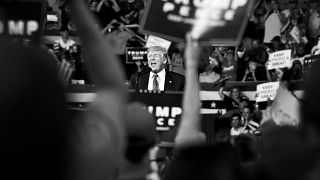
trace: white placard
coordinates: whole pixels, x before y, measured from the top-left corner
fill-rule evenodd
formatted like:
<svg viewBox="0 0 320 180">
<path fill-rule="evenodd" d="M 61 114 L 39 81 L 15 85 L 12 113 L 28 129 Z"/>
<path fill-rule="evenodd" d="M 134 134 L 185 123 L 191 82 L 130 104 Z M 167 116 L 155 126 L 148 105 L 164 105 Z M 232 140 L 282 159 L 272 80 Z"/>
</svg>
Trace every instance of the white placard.
<svg viewBox="0 0 320 180">
<path fill-rule="evenodd" d="M 288 89 L 282 85 L 280 85 L 277 95 L 273 104 L 271 108 L 271 116 L 273 120 L 277 125 L 281 126 L 285 125 L 294 126 L 298 126 L 300 123 L 300 103 L 297 99 L 297 98 L 292 95 L 290 91 L 286 90 Z"/>
<path fill-rule="evenodd" d="M 146 47 L 159 46 L 164 48 L 168 51 L 169 48 L 171 44 L 171 42 L 167 40 L 163 39 L 162 38 L 151 35 L 149 35 L 146 45 Z"/>
<path fill-rule="evenodd" d="M 300 43 L 300 31 L 298 27 L 294 27 L 290 32 L 290 34 L 294 40 L 298 43 Z"/>
<path fill-rule="evenodd" d="M 268 99 L 273 100 L 274 100 L 277 94 L 277 92 L 279 88 L 279 82 L 272 82 L 268 83 L 265 83 L 257 85 L 257 95 L 256 102 L 261 102 L 268 101 Z"/>
<path fill-rule="evenodd" d="M 269 55 L 269 59 L 267 63 L 267 68 L 268 70 L 275 69 L 283 68 L 287 67 L 290 68 L 291 66 L 291 54 L 292 50 L 290 48 L 289 50 L 285 50 L 279 51 L 272 53 Z"/>
</svg>

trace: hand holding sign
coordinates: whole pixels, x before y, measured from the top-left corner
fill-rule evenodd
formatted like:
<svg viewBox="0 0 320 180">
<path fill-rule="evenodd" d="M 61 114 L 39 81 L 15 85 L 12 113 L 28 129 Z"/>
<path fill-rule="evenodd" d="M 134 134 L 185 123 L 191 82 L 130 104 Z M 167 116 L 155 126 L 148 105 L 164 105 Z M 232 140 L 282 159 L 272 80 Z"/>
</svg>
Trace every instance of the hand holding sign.
<svg viewBox="0 0 320 180">
<path fill-rule="evenodd" d="M 277 92 L 278 91 L 280 82 L 269 82 L 271 83 L 267 83 L 259 84 L 257 87 L 257 93 L 256 102 L 261 102 L 268 101 L 268 99 L 273 100 L 275 99 Z"/>
<path fill-rule="evenodd" d="M 267 69 L 269 70 L 274 69 L 278 69 L 287 67 L 290 68 L 291 66 L 291 55 L 292 51 L 290 48 L 289 50 L 285 50 L 279 51 L 272 53 L 269 55 L 269 59 L 267 63 Z"/>
<path fill-rule="evenodd" d="M 150 0 L 148 2 L 148 6 L 141 25 L 146 32 L 177 42 L 183 42 L 186 33 L 192 30 L 192 37 L 198 40 L 202 44 L 206 44 L 210 45 L 214 44 L 219 45 L 227 45 L 234 46 L 239 43 L 246 26 L 247 20 L 247 15 L 252 4 L 253 4 L 253 0 L 180 0 Z"/>
</svg>

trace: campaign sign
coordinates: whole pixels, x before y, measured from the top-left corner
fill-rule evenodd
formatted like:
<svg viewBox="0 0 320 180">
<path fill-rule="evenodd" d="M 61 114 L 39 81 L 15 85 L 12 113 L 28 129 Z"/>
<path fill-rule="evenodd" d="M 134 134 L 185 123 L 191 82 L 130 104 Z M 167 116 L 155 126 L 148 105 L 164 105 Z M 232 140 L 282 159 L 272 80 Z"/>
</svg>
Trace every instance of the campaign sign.
<svg viewBox="0 0 320 180">
<path fill-rule="evenodd" d="M 276 98 L 271 108 L 271 116 L 273 120 L 277 125 L 281 126 L 285 125 L 294 126 L 298 126 L 300 123 L 300 113 L 299 115 L 300 109 L 300 102 L 296 99 L 298 98 L 294 97 L 288 89 L 282 85 L 280 85 Z"/>
<path fill-rule="evenodd" d="M 286 68 L 286 67 L 290 68 L 291 66 L 291 54 L 292 50 L 290 48 L 289 50 L 285 50 L 279 51 L 272 53 L 269 55 L 269 59 L 267 63 L 267 68 L 268 70 L 275 69 Z"/>
<path fill-rule="evenodd" d="M 147 48 L 135 47 L 128 47 L 126 50 L 126 63 L 128 64 L 132 64 L 136 62 L 137 61 L 143 62 L 147 62 L 148 61 L 147 56 L 147 52 L 148 54 Z"/>
<path fill-rule="evenodd" d="M 176 42 L 184 42 L 186 33 L 192 30 L 193 37 L 199 40 L 202 45 L 215 45 L 219 46 L 223 45 L 228 46 L 234 46 L 239 44 L 247 24 L 249 10 L 253 2 L 252 0 L 149 0 L 148 5 L 142 21 L 141 26 L 145 32 Z"/>
<path fill-rule="evenodd" d="M 257 95 L 256 102 L 261 102 L 268 101 L 268 99 L 273 100 L 274 100 L 277 94 L 277 92 L 279 88 L 279 82 L 272 82 L 268 83 L 265 83 L 257 85 Z"/>
<path fill-rule="evenodd" d="M 159 46 L 164 48 L 168 51 L 169 48 L 171 44 L 171 42 L 166 40 L 162 38 L 151 35 L 149 35 L 146 45 L 147 48 L 154 46 Z"/>
<path fill-rule="evenodd" d="M 130 98 L 132 102 L 137 101 L 145 104 L 149 112 L 154 115 L 155 119 L 156 127 L 156 131 L 158 136 L 161 141 L 173 142 L 177 132 L 177 128 L 179 127 L 180 117 L 182 114 L 182 101 L 183 93 L 154 93 L 150 92 L 144 93 L 134 92 L 130 94 Z"/>
<path fill-rule="evenodd" d="M 306 72 L 310 71 L 312 66 L 315 62 L 320 61 L 320 55 L 316 55 L 314 56 L 306 57 L 303 62 L 303 71 Z"/>
<path fill-rule="evenodd" d="M 20 0 L 15 1 L 2 2 L 0 5 L 0 12 L 1 10 L 0 19 L 0 38 L 15 41 L 29 43 L 35 43 L 40 41 L 45 13 L 44 8 L 45 10 L 45 1 L 39 0 Z"/>
</svg>

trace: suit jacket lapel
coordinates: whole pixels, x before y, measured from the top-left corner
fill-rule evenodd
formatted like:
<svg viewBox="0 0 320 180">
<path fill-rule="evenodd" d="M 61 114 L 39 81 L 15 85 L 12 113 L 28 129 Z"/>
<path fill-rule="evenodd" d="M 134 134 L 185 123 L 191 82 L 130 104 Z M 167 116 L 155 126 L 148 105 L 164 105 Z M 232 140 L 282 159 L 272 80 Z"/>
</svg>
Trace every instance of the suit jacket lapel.
<svg viewBox="0 0 320 180">
<path fill-rule="evenodd" d="M 168 71 L 166 71 L 165 83 L 164 90 L 167 91 L 172 91 L 173 89 L 173 79 L 172 74 Z"/>
<path fill-rule="evenodd" d="M 147 73 L 141 77 L 140 82 L 139 89 L 147 90 L 148 89 L 148 85 L 149 77 L 150 73 Z"/>
</svg>

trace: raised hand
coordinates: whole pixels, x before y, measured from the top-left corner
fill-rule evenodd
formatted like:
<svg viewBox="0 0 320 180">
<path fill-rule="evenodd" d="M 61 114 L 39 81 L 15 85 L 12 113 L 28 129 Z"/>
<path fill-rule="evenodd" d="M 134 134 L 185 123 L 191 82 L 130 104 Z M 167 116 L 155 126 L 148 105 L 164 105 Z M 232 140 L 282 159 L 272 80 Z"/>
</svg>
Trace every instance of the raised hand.
<svg viewBox="0 0 320 180">
<path fill-rule="evenodd" d="M 64 59 L 63 59 L 61 63 L 59 64 L 58 75 L 61 80 L 62 81 L 64 85 L 68 85 L 69 82 L 72 74 L 74 70 L 73 69 L 71 66 L 71 64 Z"/>
</svg>

